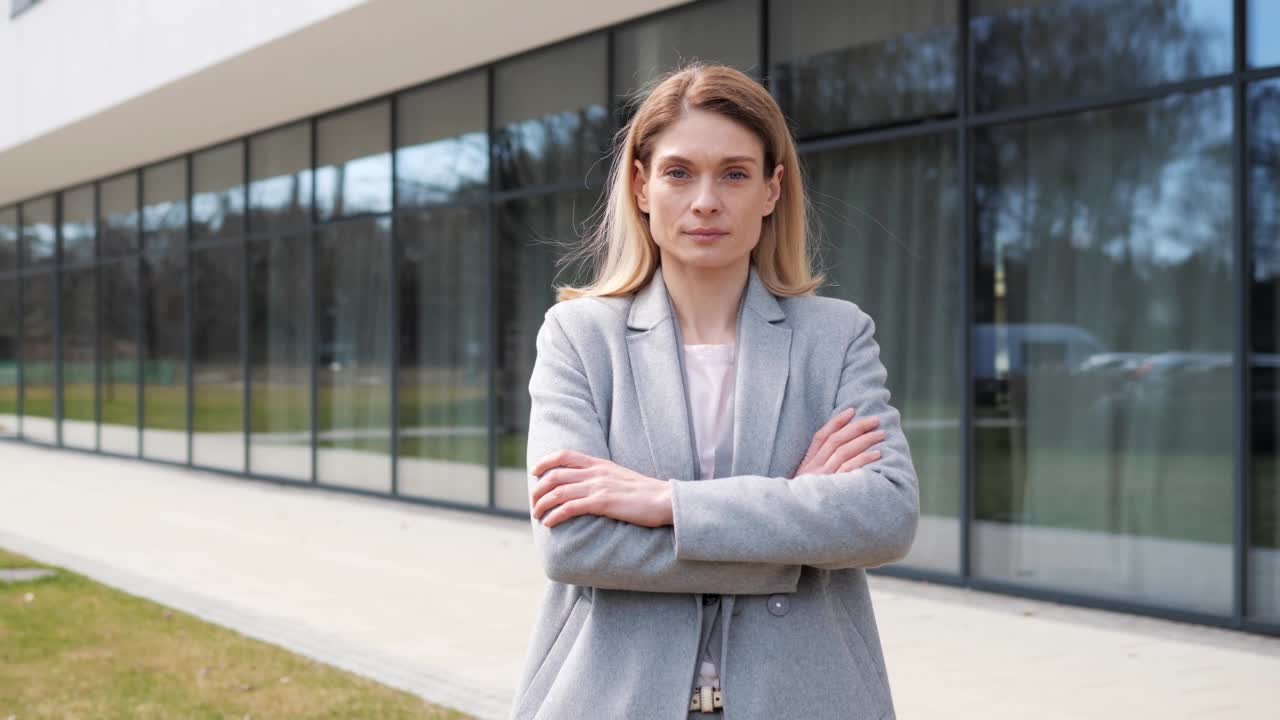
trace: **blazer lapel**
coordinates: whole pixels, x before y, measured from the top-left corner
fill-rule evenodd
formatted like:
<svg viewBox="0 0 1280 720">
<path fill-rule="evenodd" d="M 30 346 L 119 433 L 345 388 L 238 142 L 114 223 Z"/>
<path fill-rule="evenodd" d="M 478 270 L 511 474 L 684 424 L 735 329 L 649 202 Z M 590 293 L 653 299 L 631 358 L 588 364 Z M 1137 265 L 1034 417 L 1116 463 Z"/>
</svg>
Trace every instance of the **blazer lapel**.
<svg viewBox="0 0 1280 720">
<path fill-rule="evenodd" d="M 688 480 L 697 478 L 693 431 L 680 347 L 681 337 L 659 267 L 649 283 L 638 291 L 628 314 L 628 327 L 636 332 L 626 337 L 638 402 L 654 466 L 660 477 Z M 789 375 L 792 330 L 781 323 L 787 318 L 773 294 L 765 287 L 752 264 L 745 295 L 740 306 L 736 338 L 737 360 L 734 382 L 733 457 L 730 475 L 769 474 L 777 425 Z"/>
<path fill-rule="evenodd" d="M 762 283 L 753 264 L 737 330 L 737 366 L 734 393 L 734 447 L 731 475 L 769 474 L 777 427 L 789 374 L 792 330 L 781 323 L 787 318 L 776 298 Z"/>
<path fill-rule="evenodd" d="M 679 350 L 679 333 L 659 267 L 648 284 L 637 292 L 628 316 L 628 327 L 639 332 L 627 336 L 628 352 L 643 424 L 652 455 L 654 468 L 660 478 L 667 479 L 692 480 L 696 478 L 691 419 L 688 414 L 687 395 Z"/>
</svg>

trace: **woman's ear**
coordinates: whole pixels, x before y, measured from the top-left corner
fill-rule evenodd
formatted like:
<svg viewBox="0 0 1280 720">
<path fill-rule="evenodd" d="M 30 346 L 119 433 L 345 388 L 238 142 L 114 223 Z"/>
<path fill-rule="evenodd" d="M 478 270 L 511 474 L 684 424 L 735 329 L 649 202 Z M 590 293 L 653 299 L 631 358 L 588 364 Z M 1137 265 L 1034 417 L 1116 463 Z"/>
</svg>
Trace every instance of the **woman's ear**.
<svg viewBox="0 0 1280 720">
<path fill-rule="evenodd" d="M 780 197 L 781 191 L 781 182 L 784 170 L 783 166 L 780 162 L 775 168 L 771 178 L 766 182 L 768 189 L 768 196 L 766 200 L 763 216 L 767 217 L 772 214 Z"/>
<path fill-rule="evenodd" d="M 643 164 L 637 159 L 634 163 L 633 190 L 638 207 L 644 213 L 649 213 L 649 203 L 647 195 L 647 179 Z"/>
</svg>

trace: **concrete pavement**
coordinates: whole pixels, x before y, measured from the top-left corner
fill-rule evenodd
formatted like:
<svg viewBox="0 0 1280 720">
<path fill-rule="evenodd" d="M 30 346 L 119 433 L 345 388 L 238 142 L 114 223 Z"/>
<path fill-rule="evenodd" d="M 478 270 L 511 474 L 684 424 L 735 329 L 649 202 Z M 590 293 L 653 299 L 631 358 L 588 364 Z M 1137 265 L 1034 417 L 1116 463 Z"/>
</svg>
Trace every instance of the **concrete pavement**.
<svg viewBox="0 0 1280 720">
<path fill-rule="evenodd" d="M 480 717 L 505 717 L 544 583 L 534 555 L 527 522 L 249 481 L 165 466 L 0 441 L 0 545 L 85 575 Z M 875 576 L 871 586 L 900 718 L 1233 718 L 1275 718 L 1280 711 L 1280 640 Z"/>
</svg>

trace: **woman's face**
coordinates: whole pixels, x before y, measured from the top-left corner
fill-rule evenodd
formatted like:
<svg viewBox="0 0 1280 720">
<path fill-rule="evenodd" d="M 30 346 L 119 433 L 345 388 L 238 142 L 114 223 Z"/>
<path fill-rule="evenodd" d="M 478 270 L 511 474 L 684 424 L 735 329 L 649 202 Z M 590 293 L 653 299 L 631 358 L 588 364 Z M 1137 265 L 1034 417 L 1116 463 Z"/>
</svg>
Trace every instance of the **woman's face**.
<svg viewBox="0 0 1280 720">
<path fill-rule="evenodd" d="M 673 261 L 687 266 L 708 269 L 724 268 L 739 262 L 749 262 L 749 255 L 760 239 L 763 218 L 772 213 L 778 199 L 783 167 L 764 169 L 764 143 L 749 129 L 717 113 L 693 110 L 687 113 L 656 138 L 648 168 L 636 162 L 634 184 L 637 205 L 649 216 L 650 231 L 661 252 L 664 265 Z"/>
</svg>

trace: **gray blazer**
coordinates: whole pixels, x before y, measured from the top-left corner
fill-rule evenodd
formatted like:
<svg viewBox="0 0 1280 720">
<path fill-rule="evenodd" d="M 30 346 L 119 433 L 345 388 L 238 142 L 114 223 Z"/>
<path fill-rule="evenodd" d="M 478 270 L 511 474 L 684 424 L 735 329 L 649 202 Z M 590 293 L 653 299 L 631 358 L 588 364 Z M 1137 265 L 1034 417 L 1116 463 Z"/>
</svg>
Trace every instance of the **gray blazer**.
<svg viewBox="0 0 1280 720">
<path fill-rule="evenodd" d="M 550 529 L 533 520 L 534 542 L 550 582 L 531 638 L 511 717 L 682 720 L 688 716 L 691 682 L 696 675 L 702 593 L 724 595 L 720 664 L 726 719 L 737 720 L 792 718 L 892 719 L 894 710 L 864 569 L 902 559 L 913 542 L 919 515 L 918 483 L 897 412 L 891 405 L 871 318 L 851 302 L 819 297 L 778 298 L 766 290 L 753 265 L 738 318 L 732 475 L 698 482 L 678 347 L 681 338 L 660 271 L 634 296 L 574 299 L 551 307 L 537 337 L 537 356 L 529 387 L 532 402 L 527 451 L 528 468 L 547 453 L 564 447 L 613 461 L 640 473 L 672 481 L 674 526 L 646 528 L 599 516 L 579 516 Z M 878 416 L 886 433 L 878 460 L 852 473 L 788 477 L 796 470 L 815 432 L 833 415 L 851 405 L 859 416 Z"/>
</svg>

